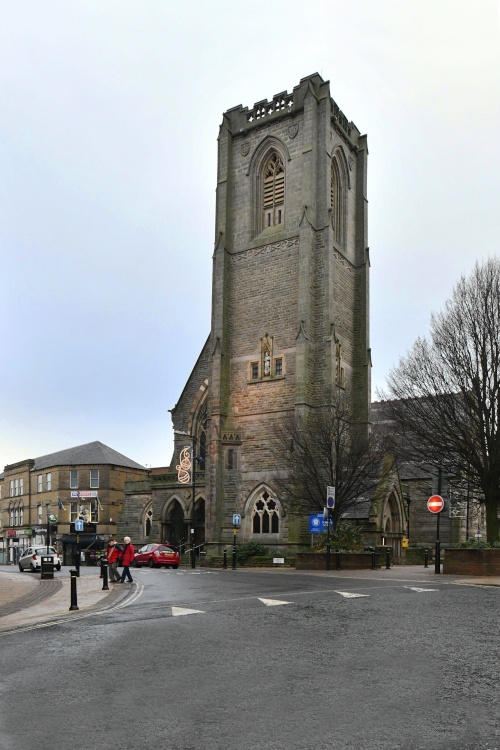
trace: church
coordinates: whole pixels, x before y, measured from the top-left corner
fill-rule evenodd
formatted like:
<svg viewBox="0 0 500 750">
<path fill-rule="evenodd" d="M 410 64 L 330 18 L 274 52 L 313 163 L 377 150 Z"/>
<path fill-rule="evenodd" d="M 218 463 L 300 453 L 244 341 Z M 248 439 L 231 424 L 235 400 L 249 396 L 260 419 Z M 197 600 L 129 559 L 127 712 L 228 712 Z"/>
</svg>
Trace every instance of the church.
<svg viewBox="0 0 500 750">
<path fill-rule="evenodd" d="M 331 403 L 335 390 L 349 388 L 358 422 L 370 423 L 369 254 L 367 231 L 367 139 L 332 99 L 329 82 L 314 74 L 302 79 L 290 94 L 287 90 L 247 108 L 240 105 L 225 112 L 219 129 L 211 324 L 209 336 L 171 413 L 175 440 L 170 467 L 150 470 L 148 479 L 129 482 L 119 530 L 141 544 L 157 540 L 200 546 L 216 555 L 233 540 L 235 515 L 238 519 L 238 542 L 253 541 L 281 550 L 309 543 L 306 519 L 288 514 L 280 498 L 280 468 L 272 447 L 276 423 L 287 415 L 307 415 Z M 399 555 L 407 524 L 406 506 L 397 480 L 374 501 L 357 509 L 354 519 L 373 529 L 372 543 L 390 544 Z"/>
</svg>

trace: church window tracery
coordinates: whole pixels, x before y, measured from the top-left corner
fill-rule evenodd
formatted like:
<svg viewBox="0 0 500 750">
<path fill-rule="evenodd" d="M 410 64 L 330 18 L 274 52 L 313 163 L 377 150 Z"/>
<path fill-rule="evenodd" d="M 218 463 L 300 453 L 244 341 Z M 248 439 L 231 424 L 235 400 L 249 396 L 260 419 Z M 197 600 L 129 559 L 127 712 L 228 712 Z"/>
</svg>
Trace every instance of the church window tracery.
<svg viewBox="0 0 500 750">
<path fill-rule="evenodd" d="M 258 534 L 279 533 L 279 510 L 277 501 L 270 496 L 265 489 L 255 502 L 252 513 L 252 530 L 254 534 Z"/>
</svg>

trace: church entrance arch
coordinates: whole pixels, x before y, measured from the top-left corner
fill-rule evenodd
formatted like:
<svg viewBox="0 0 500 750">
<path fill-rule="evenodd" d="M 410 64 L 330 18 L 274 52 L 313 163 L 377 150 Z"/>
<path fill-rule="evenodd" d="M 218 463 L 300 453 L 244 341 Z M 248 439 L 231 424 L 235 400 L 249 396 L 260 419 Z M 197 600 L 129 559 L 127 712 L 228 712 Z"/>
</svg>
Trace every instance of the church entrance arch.
<svg viewBox="0 0 500 750">
<path fill-rule="evenodd" d="M 185 540 L 185 516 L 183 508 L 177 498 L 173 498 L 169 503 L 166 509 L 162 525 L 161 541 L 170 543 L 176 546 L 180 546 Z"/>
<path fill-rule="evenodd" d="M 194 519 L 194 528 L 195 532 L 194 537 L 194 543 L 197 548 L 204 543 L 205 539 L 205 500 L 203 497 L 199 497 L 196 501 Z"/>
<path fill-rule="evenodd" d="M 393 561 L 399 561 L 402 554 L 402 539 L 404 528 L 404 516 L 402 510 L 402 505 L 396 492 L 393 490 L 387 499 L 384 506 L 381 528 L 382 530 L 382 544 L 386 546 L 391 546 L 393 551 Z"/>
</svg>

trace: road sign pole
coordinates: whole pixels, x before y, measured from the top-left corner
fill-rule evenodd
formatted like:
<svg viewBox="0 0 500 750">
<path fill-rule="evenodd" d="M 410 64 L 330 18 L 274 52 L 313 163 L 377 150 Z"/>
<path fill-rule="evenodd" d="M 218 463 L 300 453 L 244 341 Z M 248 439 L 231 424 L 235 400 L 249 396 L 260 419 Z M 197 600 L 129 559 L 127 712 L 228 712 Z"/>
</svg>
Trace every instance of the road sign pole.
<svg viewBox="0 0 500 750">
<path fill-rule="evenodd" d="M 441 574 L 440 549 L 440 520 L 441 510 L 437 514 L 437 526 L 435 556 L 435 574 Z M 439 467 L 438 472 L 438 490 L 437 494 L 441 497 L 442 471 L 441 467 Z"/>
<path fill-rule="evenodd" d="M 232 569 L 236 571 L 236 539 L 237 531 L 236 526 L 234 526 L 233 533 L 233 539 L 232 560 Z"/>
<path fill-rule="evenodd" d="M 326 559 L 326 570 L 329 571 L 330 569 L 330 556 L 331 552 L 330 539 L 330 512 L 328 509 L 327 514 L 328 512 L 327 525 L 327 536 Z"/>
</svg>

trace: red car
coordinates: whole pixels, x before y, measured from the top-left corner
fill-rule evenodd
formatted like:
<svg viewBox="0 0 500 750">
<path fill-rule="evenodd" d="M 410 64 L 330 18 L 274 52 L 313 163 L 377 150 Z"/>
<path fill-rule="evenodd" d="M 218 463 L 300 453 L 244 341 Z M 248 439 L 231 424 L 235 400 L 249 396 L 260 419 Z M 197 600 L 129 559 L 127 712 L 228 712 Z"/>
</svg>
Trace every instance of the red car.
<svg viewBox="0 0 500 750">
<path fill-rule="evenodd" d="M 165 544 L 149 544 L 144 546 L 135 553 L 134 562 L 134 566 L 139 568 L 145 565 L 151 568 L 157 568 L 162 567 L 178 569 L 180 559 L 179 552 L 174 548 Z"/>
</svg>

